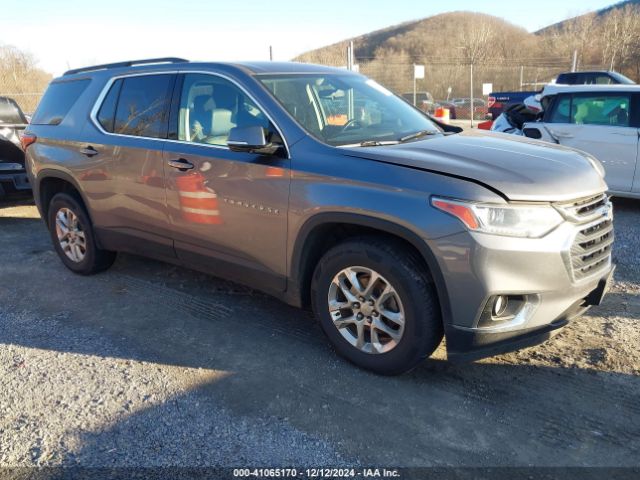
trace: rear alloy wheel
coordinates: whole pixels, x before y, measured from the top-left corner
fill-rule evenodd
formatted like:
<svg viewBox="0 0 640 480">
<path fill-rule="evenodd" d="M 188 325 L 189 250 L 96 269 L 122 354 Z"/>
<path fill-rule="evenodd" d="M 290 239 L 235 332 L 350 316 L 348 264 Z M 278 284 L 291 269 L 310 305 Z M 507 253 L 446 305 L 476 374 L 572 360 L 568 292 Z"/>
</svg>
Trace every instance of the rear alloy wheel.
<svg viewBox="0 0 640 480">
<path fill-rule="evenodd" d="M 55 227 L 56 233 L 60 247 L 69 259 L 75 263 L 80 263 L 85 257 L 87 249 L 86 240 L 86 236 L 79 223 L 78 218 L 74 212 L 67 208 L 61 208 L 57 213 Z"/>
<path fill-rule="evenodd" d="M 323 330 L 339 354 L 359 366 L 381 374 L 394 375 L 405 372 L 416 366 L 436 349 L 443 337 L 443 328 L 437 296 L 426 268 L 418 256 L 403 243 L 384 237 L 363 237 L 346 241 L 330 249 L 319 261 L 312 279 L 311 296 L 314 312 Z"/>
<path fill-rule="evenodd" d="M 91 221 L 82 204 L 72 195 L 65 193 L 58 193 L 51 200 L 48 210 L 48 224 L 53 244 L 55 249 L 65 266 L 76 273 L 87 275 L 99 272 L 108 268 L 112 265 L 116 257 L 115 252 L 107 251 L 97 247 Z"/>
</svg>

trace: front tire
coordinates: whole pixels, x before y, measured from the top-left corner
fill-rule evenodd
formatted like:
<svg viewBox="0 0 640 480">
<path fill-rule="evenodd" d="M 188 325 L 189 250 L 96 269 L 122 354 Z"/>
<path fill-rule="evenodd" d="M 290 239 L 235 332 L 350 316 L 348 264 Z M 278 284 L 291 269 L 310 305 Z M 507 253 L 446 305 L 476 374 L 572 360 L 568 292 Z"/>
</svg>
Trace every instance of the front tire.
<svg viewBox="0 0 640 480">
<path fill-rule="evenodd" d="M 89 275 L 105 270 L 111 266 L 115 260 L 117 253 L 97 248 L 95 236 L 90 219 L 83 205 L 74 197 L 66 193 L 58 193 L 51 200 L 48 210 L 48 225 L 52 241 L 55 249 L 65 266 L 75 273 Z"/>
<path fill-rule="evenodd" d="M 332 248 L 321 258 L 313 274 L 311 295 L 313 310 L 323 330 L 340 355 L 360 367 L 385 375 L 397 375 L 410 370 L 432 354 L 442 340 L 443 328 L 437 297 L 428 273 L 417 255 L 407 249 L 405 245 L 395 241 L 374 237 L 365 237 L 346 241 Z"/>
</svg>

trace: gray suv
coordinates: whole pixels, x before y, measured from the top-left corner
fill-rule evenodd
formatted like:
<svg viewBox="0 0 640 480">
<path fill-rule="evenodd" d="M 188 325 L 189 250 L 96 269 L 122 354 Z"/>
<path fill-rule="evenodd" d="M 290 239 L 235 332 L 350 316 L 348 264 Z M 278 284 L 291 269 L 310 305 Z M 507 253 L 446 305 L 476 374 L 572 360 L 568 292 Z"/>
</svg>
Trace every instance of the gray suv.
<svg viewBox="0 0 640 480">
<path fill-rule="evenodd" d="M 445 334 L 449 359 L 469 360 L 538 343 L 603 299 L 612 271 L 612 212 L 600 163 L 585 153 L 524 138 L 475 132 L 453 134 L 438 127 L 427 116 L 374 81 L 346 70 L 294 63 L 196 63 L 170 58 L 98 66 L 70 71 L 51 83 L 22 139 L 35 198 L 63 264 L 78 274 L 91 274 L 110 267 L 118 251 L 145 255 L 197 269 L 263 290 L 294 306 L 311 307 L 336 351 L 355 364 L 382 374 L 399 374 L 417 365 L 437 348 Z"/>
</svg>

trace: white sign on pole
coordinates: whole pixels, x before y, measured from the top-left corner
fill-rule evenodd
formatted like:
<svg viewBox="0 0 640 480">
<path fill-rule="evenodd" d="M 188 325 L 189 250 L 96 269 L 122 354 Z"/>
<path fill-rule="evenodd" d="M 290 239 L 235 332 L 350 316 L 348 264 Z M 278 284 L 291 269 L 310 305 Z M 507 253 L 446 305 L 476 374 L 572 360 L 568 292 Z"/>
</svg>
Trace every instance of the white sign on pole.
<svg viewBox="0 0 640 480">
<path fill-rule="evenodd" d="M 414 65 L 414 79 L 424 79 L 425 75 L 425 69 L 424 65 Z"/>
<path fill-rule="evenodd" d="M 491 83 L 483 83 L 482 88 L 482 94 L 485 96 L 489 95 L 493 90 L 493 84 Z"/>
</svg>

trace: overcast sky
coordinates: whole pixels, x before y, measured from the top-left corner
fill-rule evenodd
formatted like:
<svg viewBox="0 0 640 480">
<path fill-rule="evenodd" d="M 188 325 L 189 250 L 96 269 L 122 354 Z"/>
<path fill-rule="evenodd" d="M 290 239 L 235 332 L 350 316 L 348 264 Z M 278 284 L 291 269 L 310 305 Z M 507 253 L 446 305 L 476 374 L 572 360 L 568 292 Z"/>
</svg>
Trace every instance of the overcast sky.
<svg viewBox="0 0 640 480">
<path fill-rule="evenodd" d="M 14 0 L 0 0 L 2 23 L 0 30 L 0 44 L 10 44 L 32 53 L 37 59 L 41 68 L 58 75 L 68 68 L 127 59 L 164 56 L 179 56 L 194 60 L 268 60 L 269 45 L 273 46 L 275 60 L 288 60 L 302 52 L 374 30 L 407 21 L 455 10 L 478 11 L 498 16 L 532 31 L 574 15 L 611 5 L 615 0 L 576 0 L 494 1 L 450 0 L 444 1 L 390 0 L 208 0 L 28 0 L 28 6 Z"/>
</svg>

